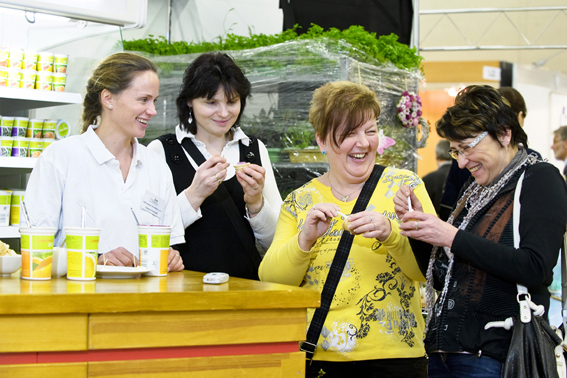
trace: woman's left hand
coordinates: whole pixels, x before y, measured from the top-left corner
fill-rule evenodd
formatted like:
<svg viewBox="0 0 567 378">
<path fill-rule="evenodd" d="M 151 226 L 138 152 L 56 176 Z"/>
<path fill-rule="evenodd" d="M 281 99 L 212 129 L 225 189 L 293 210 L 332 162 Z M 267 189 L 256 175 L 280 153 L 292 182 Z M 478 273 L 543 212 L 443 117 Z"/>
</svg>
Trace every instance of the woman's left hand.
<svg viewBox="0 0 567 378">
<path fill-rule="evenodd" d="M 236 176 L 244 191 L 244 200 L 246 203 L 250 212 L 253 213 L 262 206 L 262 193 L 264 186 L 266 169 L 255 164 L 250 164 L 248 167 L 236 172 Z"/>
<path fill-rule="evenodd" d="M 171 272 L 175 272 L 180 271 L 184 269 L 184 266 L 183 261 L 178 251 L 170 247 L 169 249 L 168 262 L 168 271 Z"/>
<path fill-rule="evenodd" d="M 409 237 L 434 245 L 442 247 L 451 247 L 454 239 L 457 233 L 458 229 L 452 225 L 440 219 L 436 216 L 418 211 L 413 211 L 405 214 L 401 220 L 403 222 L 399 225 L 400 233 L 401 235 Z"/>
<path fill-rule="evenodd" d="M 379 213 L 370 211 L 361 212 L 349 215 L 347 219 L 349 223 L 348 227 L 351 234 L 356 235 L 362 234 L 363 237 L 370 238 L 375 238 L 381 241 L 387 240 L 391 232 L 391 225 L 389 220 L 383 215 Z"/>
</svg>

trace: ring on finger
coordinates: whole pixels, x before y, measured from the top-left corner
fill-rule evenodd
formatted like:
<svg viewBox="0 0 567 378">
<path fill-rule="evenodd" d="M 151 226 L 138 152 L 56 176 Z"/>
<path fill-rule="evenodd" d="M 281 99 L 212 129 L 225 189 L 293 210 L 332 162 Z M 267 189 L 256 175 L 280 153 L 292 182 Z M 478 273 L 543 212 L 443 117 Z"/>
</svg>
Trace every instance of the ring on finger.
<svg viewBox="0 0 567 378">
<path fill-rule="evenodd" d="M 374 231 L 377 227 L 376 224 L 372 222 L 373 226 Z"/>
<path fill-rule="evenodd" d="M 251 189 L 253 190 L 257 190 L 259 187 L 259 185 L 256 185 L 256 186 Z"/>
<path fill-rule="evenodd" d="M 415 221 L 415 229 L 416 231 L 419 230 L 419 220 L 417 221 Z"/>
<path fill-rule="evenodd" d="M 317 210 L 316 205 L 313 205 L 313 209 L 316 210 Z"/>
</svg>

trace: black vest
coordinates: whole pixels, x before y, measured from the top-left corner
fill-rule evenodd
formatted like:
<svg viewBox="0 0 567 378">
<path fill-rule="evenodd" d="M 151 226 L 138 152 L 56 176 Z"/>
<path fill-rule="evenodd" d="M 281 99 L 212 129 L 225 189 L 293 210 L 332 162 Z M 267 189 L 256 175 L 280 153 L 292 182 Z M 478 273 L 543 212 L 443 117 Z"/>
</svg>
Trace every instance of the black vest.
<svg viewBox="0 0 567 378">
<path fill-rule="evenodd" d="M 242 187 L 235 176 L 228 180 L 223 182 L 216 191 L 199 206 L 203 217 L 185 229 L 185 239 L 186 243 L 175 246 L 182 256 L 185 269 L 203 272 L 224 272 L 232 276 L 258 280 L 258 269 L 261 257 L 256 248 L 254 235 L 249 223 L 245 218 L 245 203 L 243 198 L 244 194 Z M 172 173 L 177 194 L 185 190 L 192 182 L 196 172 L 188 159 L 182 146 L 178 143 L 174 134 L 168 134 L 158 138 L 163 145 L 167 163 Z M 258 143 L 256 139 L 250 137 L 250 142 L 248 147 L 239 142 L 240 154 L 240 161 L 261 165 Z M 238 211 L 227 214 L 227 206 L 222 203 L 232 199 Z M 233 222 L 238 222 L 241 232 L 237 232 Z M 183 143 L 193 143 L 190 139 L 186 138 Z M 222 185 L 227 190 L 220 190 Z M 232 214 L 232 219 L 227 215 Z"/>
</svg>

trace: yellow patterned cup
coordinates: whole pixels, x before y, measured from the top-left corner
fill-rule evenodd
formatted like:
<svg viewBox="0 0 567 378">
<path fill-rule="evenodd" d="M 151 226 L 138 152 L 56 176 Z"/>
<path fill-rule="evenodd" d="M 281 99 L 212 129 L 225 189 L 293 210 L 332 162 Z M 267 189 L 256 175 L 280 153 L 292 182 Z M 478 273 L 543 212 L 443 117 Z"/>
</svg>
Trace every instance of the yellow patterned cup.
<svg viewBox="0 0 567 378">
<path fill-rule="evenodd" d="M 168 272 L 168 258 L 171 227 L 163 226 L 146 226 L 142 225 L 138 227 L 140 259 L 141 265 L 151 270 L 144 275 L 152 276 L 165 276 Z"/>
<path fill-rule="evenodd" d="M 96 269 L 98 258 L 98 250 L 99 238 L 101 230 L 97 228 L 87 228 L 65 227 L 66 237 L 67 261 L 67 279 L 72 280 L 80 280 L 87 281 L 96 279 Z"/>
<path fill-rule="evenodd" d="M 54 236 L 56 232 L 55 228 L 32 227 L 34 228 L 20 227 L 21 239 L 21 247 L 22 265 L 21 278 L 28 280 L 51 280 L 51 276 Z"/>
</svg>

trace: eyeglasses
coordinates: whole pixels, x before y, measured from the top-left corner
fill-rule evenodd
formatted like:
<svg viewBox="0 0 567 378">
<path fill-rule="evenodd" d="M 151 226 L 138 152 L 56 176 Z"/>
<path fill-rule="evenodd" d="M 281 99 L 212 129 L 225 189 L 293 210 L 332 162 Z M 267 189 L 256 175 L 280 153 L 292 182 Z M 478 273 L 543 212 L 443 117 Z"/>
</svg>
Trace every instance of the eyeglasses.
<svg viewBox="0 0 567 378">
<path fill-rule="evenodd" d="M 466 156 L 470 154 L 472 150 L 488 133 L 487 130 L 476 137 L 473 142 L 468 145 L 463 147 L 463 148 L 456 150 L 450 150 L 448 151 L 452 158 L 456 160 L 458 159 L 459 154 L 466 157 Z"/>
</svg>

